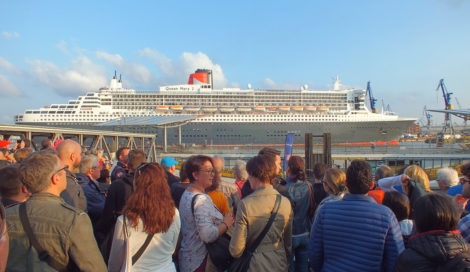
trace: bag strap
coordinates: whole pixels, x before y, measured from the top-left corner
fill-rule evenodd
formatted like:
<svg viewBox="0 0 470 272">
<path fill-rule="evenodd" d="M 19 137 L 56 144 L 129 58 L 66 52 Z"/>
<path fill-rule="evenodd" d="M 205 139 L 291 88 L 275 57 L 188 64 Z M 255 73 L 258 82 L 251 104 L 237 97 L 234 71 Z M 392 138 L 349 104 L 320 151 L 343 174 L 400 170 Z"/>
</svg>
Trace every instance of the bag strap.
<svg viewBox="0 0 470 272">
<path fill-rule="evenodd" d="M 59 271 L 66 271 L 68 270 L 61 265 L 41 246 L 37 240 L 31 227 L 30 222 L 27 216 L 26 209 L 26 203 L 21 203 L 19 207 L 19 212 L 21 223 L 25 232 L 27 235 L 30 242 L 35 249 L 38 253 L 40 260 L 48 263 L 48 265 L 55 269 Z"/>
<path fill-rule="evenodd" d="M 134 265 L 144 252 L 148 246 L 154 235 L 155 234 L 148 234 L 146 239 L 142 246 L 139 249 L 132 257 L 132 265 Z M 123 232 L 126 239 L 126 241 L 130 237 L 129 233 L 127 229 L 127 225 L 126 220 L 127 222 L 126 216 L 123 216 Z"/>
<path fill-rule="evenodd" d="M 278 194 L 270 217 L 267 224 L 260 235 L 258 237 L 248 251 L 248 252 L 253 253 L 259 245 L 264 238 L 267 233 L 272 225 L 273 222 L 278 212 L 280 206 L 281 200 L 281 196 L 282 195 Z"/>
<path fill-rule="evenodd" d="M 196 194 L 192 197 L 191 206 L 192 213 L 194 216 L 194 203 L 197 197 L 198 196 L 203 194 Z"/>
<path fill-rule="evenodd" d="M 148 234 L 148 235 L 144 243 L 140 248 L 132 257 L 132 265 L 134 265 L 144 252 L 145 250 L 148 246 L 150 242 L 154 236 L 154 234 Z"/>
</svg>

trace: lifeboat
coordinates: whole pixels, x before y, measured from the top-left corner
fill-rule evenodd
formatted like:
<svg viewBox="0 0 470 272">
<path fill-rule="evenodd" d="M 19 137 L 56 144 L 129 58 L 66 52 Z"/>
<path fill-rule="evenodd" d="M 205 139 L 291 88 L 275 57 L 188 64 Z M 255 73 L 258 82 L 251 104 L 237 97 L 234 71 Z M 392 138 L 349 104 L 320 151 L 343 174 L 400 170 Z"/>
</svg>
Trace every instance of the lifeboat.
<svg viewBox="0 0 470 272">
<path fill-rule="evenodd" d="M 217 111 L 217 107 L 204 107 L 201 109 L 205 112 L 215 112 Z"/>
<path fill-rule="evenodd" d="M 185 111 L 190 112 L 196 112 L 200 111 L 200 108 L 199 107 L 195 107 L 187 106 L 189 107 L 185 107 Z"/>
<path fill-rule="evenodd" d="M 173 105 L 175 106 L 170 106 L 170 109 L 176 111 L 182 111 L 183 109 L 183 107 L 179 105 Z"/>
<path fill-rule="evenodd" d="M 321 106 L 317 107 L 317 110 L 321 112 L 325 112 L 329 110 L 329 107 L 325 106 Z"/>
<path fill-rule="evenodd" d="M 313 106 L 306 106 L 305 109 L 307 111 L 316 111 L 317 109 L 317 107 Z"/>
<path fill-rule="evenodd" d="M 165 111 L 169 110 L 169 106 L 159 105 L 157 105 L 156 108 L 157 111 Z"/>
<path fill-rule="evenodd" d="M 237 111 L 242 112 L 249 112 L 253 109 L 252 108 L 248 107 L 239 107 L 238 106 Z"/>
<path fill-rule="evenodd" d="M 279 110 L 282 111 L 290 111 L 290 106 L 279 106 Z"/>
<path fill-rule="evenodd" d="M 254 106 L 254 110 L 257 111 L 266 111 L 266 107 L 262 106 Z"/>
<path fill-rule="evenodd" d="M 301 106 L 293 106 L 292 109 L 294 111 L 303 111 L 303 107 Z"/>
<path fill-rule="evenodd" d="M 275 107 L 268 107 L 267 110 L 271 112 L 274 112 L 278 109 Z"/>
<path fill-rule="evenodd" d="M 236 111 L 235 110 L 235 108 L 231 107 L 221 107 L 220 110 L 220 112 L 224 113 L 228 113 Z"/>
</svg>

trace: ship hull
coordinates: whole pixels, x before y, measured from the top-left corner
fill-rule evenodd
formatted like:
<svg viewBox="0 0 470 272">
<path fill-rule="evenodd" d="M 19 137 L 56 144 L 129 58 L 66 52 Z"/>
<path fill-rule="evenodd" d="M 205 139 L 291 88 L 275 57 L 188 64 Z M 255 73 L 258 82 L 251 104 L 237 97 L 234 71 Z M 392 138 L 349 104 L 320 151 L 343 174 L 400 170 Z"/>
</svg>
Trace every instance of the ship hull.
<svg viewBox="0 0 470 272">
<path fill-rule="evenodd" d="M 331 139 L 333 143 L 349 143 L 366 142 L 393 141 L 399 139 L 402 134 L 414 123 L 415 119 L 397 119 L 399 120 L 383 121 L 343 122 L 287 122 L 283 123 L 277 122 L 266 123 L 260 122 L 256 123 L 242 122 L 225 122 L 221 123 L 215 122 L 191 122 L 181 127 L 181 143 L 188 145 L 196 144 L 199 145 L 220 145 L 283 144 L 288 133 L 295 133 L 294 144 L 304 144 L 304 133 L 311 133 L 314 135 L 321 135 L 324 133 L 331 133 Z M 126 127 L 122 130 L 141 133 L 155 133 L 159 144 L 163 143 L 163 138 L 164 132 L 162 128 L 148 127 Z M 179 143 L 178 127 L 167 128 L 167 144 L 171 145 Z M 79 128 L 89 128 L 95 124 L 87 123 L 72 125 L 62 125 L 59 123 L 29 123 L 33 125 L 48 125 Z M 121 128 L 113 128 L 113 130 L 118 130 Z"/>
</svg>

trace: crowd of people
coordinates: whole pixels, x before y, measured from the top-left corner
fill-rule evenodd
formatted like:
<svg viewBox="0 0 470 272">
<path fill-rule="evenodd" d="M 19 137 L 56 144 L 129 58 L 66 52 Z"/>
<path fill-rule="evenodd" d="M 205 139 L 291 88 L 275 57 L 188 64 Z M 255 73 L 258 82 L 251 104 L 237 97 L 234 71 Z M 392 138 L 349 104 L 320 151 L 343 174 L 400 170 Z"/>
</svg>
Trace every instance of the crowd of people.
<svg viewBox="0 0 470 272">
<path fill-rule="evenodd" d="M 369 162 L 356 159 L 344 170 L 319 163 L 315 164 L 312 177 L 307 176 L 303 159 L 298 156 L 291 156 L 282 177 L 280 151 L 268 147 L 261 149 L 258 154 L 247 161 L 236 161 L 233 170 L 235 182 L 221 177 L 226 163 L 221 156 L 193 155 L 181 163 L 170 157 L 164 157 L 159 163 L 147 161 L 144 151 L 124 147 L 117 150 L 115 165 L 111 168 L 101 149 L 84 152 L 78 142 L 68 139 L 55 144 L 44 141 L 41 151 L 33 151 L 28 141 L 17 142 L 14 150 L 6 148 L 11 142 L 0 142 L 0 271 L 260 271 L 470 271 L 470 204 L 470 162 L 460 166 L 461 179 L 452 167 L 438 170 L 439 192 L 431 192 L 427 173 L 417 165 L 410 165 L 395 175 L 390 167 L 382 165 L 373 172 Z"/>
</svg>

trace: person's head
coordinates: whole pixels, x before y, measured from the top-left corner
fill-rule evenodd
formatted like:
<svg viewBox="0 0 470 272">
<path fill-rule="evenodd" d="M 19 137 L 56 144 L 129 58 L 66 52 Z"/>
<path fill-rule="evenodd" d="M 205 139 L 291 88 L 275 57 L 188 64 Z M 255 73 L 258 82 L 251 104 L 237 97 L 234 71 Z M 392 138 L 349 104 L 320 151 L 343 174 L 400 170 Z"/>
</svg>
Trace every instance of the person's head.
<svg viewBox="0 0 470 272">
<path fill-rule="evenodd" d="M 248 180 L 253 190 L 267 184 L 272 184 L 273 180 L 277 174 L 277 169 L 275 165 L 274 156 L 259 155 L 252 158 L 247 162 L 246 169 L 249 175 Z"/>
<path fill-rule="evenodd" d="M 136 169 L 134 180 L 134 191 L 127 201 L 123 211 L 129 220 L 131 226 L 137 227 L 140 218 L 143 223 L 143 228 L 145 232 L 150 234 L 164 232 L 168 230 L 173 221 L 175 213 L 175 205 L 171 195 L 164 169 L 158 163 L 150 163 L 142 165 Z"/>
<path fill-rule="evenodd" d="M 280 172 L 282 169 L 281 163 L 281 159 L 280 155 L 281 153 L 280 151 L 269 147 L 264 147 L 266 148 L 261 149 L 258 154 L 260 156 L 269 156 L 273 158 L 276 169 L 276 174 Z"/>
<path fill-rule="evenodd" d="M 470 162 L 463 164 L 460 168 L 460 172 L 461 170 L 462 175 L 469 179 L 470 179 Z"/>
<path fill-rule="evenodd" d="M 306 179 L 304 162 L 301 157 L 297 156 L 291 156 L 291 157 L 288 162 L 287 169 L 287 174 L 291 176 L 298 180 L 300 180 L 305 181 Z"/>
<path fill-rule="evenodd" d="M 426 172 L 420 167 L 416 165 L 410 165 L 405 169 L 404 174 L 405 174 L 410 177 L 410 179 L 414 180 L 420 184 L 426 191 L 430 192 L 429 178 Z"/>
<path fill-rule="evenodd" d="M 32 153 L 33 153 L 33 149 L 31 148 L 21 148 L 23 149 L 19 149 L 15 152 L 14 157 L 16 162 L 19 163 L 25 159 L 28 156 Z"/>
<path fill-rule="evenodd" d="M 214 167 L 216 170 L 219 176 L 222 176 L 222 174 L 224 170 L 225 161 L 223 157 L 218 156 L 214 156 L 213 159 Z"/>
<path fill-rule="evenodd" d="M 100 177 L 101 171 L 101 169 L 99 165 L 97 156 L 93 155 L 85 155 L 81 160 L 79 171 L 82 174 L 86 175 L 92 179 L 96 180 Z"/>
<path fill-rule="evenodd" d="M 435 193 L 429 193 L 419 198 L 416 202 L 414 207 L 415 213 L 415 222 L 418 233 L 421 233 L 433 230 L 453 231 L 457 228 L 460 216 L 457 209 L 448 196 Z"/>
<path fill-rule="evenodd" d="M 389 166 L 385 165 L 382 165 L 377 168 L 376 167 L 375 176 L 375 180 L 376 182 L 381 179 L 388 177 L 393 176 L 393 171 Z"/>
<path fill-rule="evenodd" d="M 15 201 L 23 202 L 27 200 L 30 194 L 26 188 L 21 181 L 19 171 L 17 166 L 8 166 L 0 169 L 0 197 L 6 199 L 17 200 Z"/>
<path fill-rule="evenodd" d="M 217 175 L 213 162 L 211 157 L 203 155 L 196 155 L 188 158 L 185 163 L 185 170 L 186 174 L 189 179 L 190 183 L 192 183 L 200 187 L 205 190 L 212 186 L 213 186 L 213 182 Z"/>
<path fill-rule="evenodd" d="M 438 170 L 437 171 L 437 175 L 438 175 L 436 180 L 438 184 L 440 190 L 447 190 L 451 187 L 455 186 L 459 184 L 459 179 L 458 174 L 456 170 L 452 168 L 446 167 L 447 168 L 442 168 Z"/>
<path fill-rule="evenodd" d="M 325 173 L 328 168 L 329 167 L 325 164 L 321 163 L 315 163 L 313 169 L 313 174 L 315 179 L 319 180 L 323 179 Z"/>
<path fill-rule="evenodd" d="M 53 147 L 53 144 L 51 139 L 45 139 L 41 141 L 41 150 L 51 148 Z"/>
<path fill-rule="evenodd" d="M 25 143 L 23 139 L 21 139 L 17 141 L 17 149 L 21 149 L 25 147 Z"/>
<path fill-rule="evenodd" d="M 29 156 L 19 164 L 19 170 L 21 181 L 32 194 L 43 192 L 48 192 L 58 196 L 66 187 L 66 175 L 64 163 L 55 155 L 50 152 L 44 152 L 35 152 Z"/>
<path fill-rule="evenodd" d="M 327 169 L 323 178 L 323 186 L 325 190 L 328 194 L 337 195 L 347 191 L 346 182 L 346 174 L 341 169 L 335 168 L 329 168 L 331 169 Z"/>
<path fill-rule="evenodd" d="M 164 157 L 161 161 L 161 166 L 164 167 L 165 170 L 173 174 L 174 173 L 176 169 L 176 165 L 180 164 L 174 158 L 170 157 Z"/>
<path fill-rule="evenodd" d="M 384 198 L 382 204 L 390 208 L 394 213 L 398 221 L 402 221 L 403 220 L 408 219 L 410 212 L 410 207 L 408 199 L 401 192 L 395 191 L 385 192 Z"/>
<path fill-rule="evenodd" d="M 128 161 L 128 155 L 130 151 L 131 150 L 127 147 L 120 147 L 116 152 L 116 159 L 120 162 L 125 165 L 127 165 Z"/>
<path fill-rule="evenodd" d="M 133 172 L 142 164 L 146 161 L 146 157 L 144 152 L 141 150 L 131 150 L 128 154 L 128 164 L 129 172 Z"/>
<path fill-rule="evenodd" d="M 101 183 L 109 184 L 111 183 L 111 179 L 109 170 L 105 168 L 100 171 L 100 177 L 96 180 Z"/>
<path fill-rule="evenodd" d="M 29 139 L 25 139 L 23 140 L 24 144 L 24 148 L 31 148 L 31 140 Z"/>
<path fill-rule="evenodd" d="M 372 180 L 372 174 L 371 167 L 367 161 L 361 160 L 353 160 L 347 170 L 346 175 L 346 182 L 348 190 L 352 194 L 367 194 L 371 186 Z"/>
<path fill-rule="evenodd" d="M 81 153 L 82 153 L 80 144 L 70 139 L 68 139 L 63 141 L 58 145 L 57 150 L 59 157 L 63 163 L 69 167 L 69 171 L 73 172 L 77 171 L 80 164 L 81 158 Z"/>
<path fill-rule="evenodd" d="M 236 162 L 235 160 L 235 164 L 232 170 L 233 170 L 234 176 L 236 180 L 245 180 L 248 178 L 248 174 L 246 170 L 246 162 L 245 162 L 241 160 L 237 160 Z"/>
</svg>

